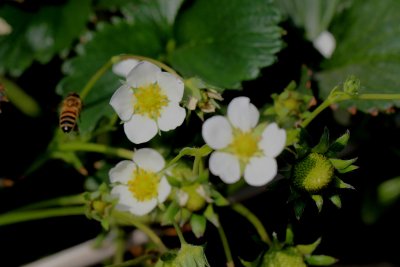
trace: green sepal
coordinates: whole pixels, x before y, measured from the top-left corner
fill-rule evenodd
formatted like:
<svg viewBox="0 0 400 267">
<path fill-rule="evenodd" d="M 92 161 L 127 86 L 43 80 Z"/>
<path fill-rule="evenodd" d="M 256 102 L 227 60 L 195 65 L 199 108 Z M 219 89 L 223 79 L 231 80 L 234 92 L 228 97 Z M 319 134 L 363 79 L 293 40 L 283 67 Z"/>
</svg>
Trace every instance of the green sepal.
<svg viewBox="0 0 400 267">
<path fill-rule="evenodd" d="M 172 224 L 175 220 L 176 217 L 175 217 L 180 209 L 180 207 L 178 203 L 174 201 L 167 207 L 161 219 L 161 225 L 168 225 Z"/>
<path fill-rule="evenodd" d="M 190 226 L 191 224 L 192 231 L 197 238 L 199 238 L 203 236 L 206 229 L 206 219 L 203 215 L 193 214 L 192 215 L 190 221 Z"/>
<path fill-rule="evenodd" d="M 354 163 L 357 159 L 358 158 L 355 158 L 347 160 L 343 160 L 339 159 L 329 158 L 329 159 L 334 167 L 335 167 L 335 169 L 339 170 L 339 171 L 347 168 Z"/>
<path fill-rule="evenodd" d="M 338 208 L 340 209 L 342 207 L 342 203 L 339 195 L 334 195 L 329 198 L 332 203 Z"/>
<path fill-rule="evenodd" d="M 299 199 L 298 199 L 294 201 L 294 210 L 297 221 L 298 219 L 299 221 L 304 211 L 306 204 L 303 200 Z"/>
<path fill-rule="evenodd" d="M 191 217 L 192 213 L 191 211 L 185 208 L 180 208 L 180 210 L 176 213 L 175 217 L 175 221 L 179 223 L 179 225 L 183 225 L 188 222 Z"/>
<path fill-rule="evenodd" d="M 313 195 L 311 196 L 317 207 L 319 212 L 321 212 L 323 205 L 323 197 L 320 195 Z"/>
<path fill-rule="evenodd" d="M 229 201 L 220 193 L 216 190 L 215 189 L 211 189 L 211 196 L 214 201 L 214 204 L 218 206 L 225 206 L 229 205 Z"/>
<path fill-rule="evenodd" d="M 338 169 L 338 172 L 343 174 L 344 173 L 350 172 L 355 170 L 359 168 L 359 167 L 355 165 L 351 165 L 343 169 Z"/>
<path fill-rule="evenodd" d="M 355 191 L 355 188 L 351 185 L 344 182 L 340 179 L 337 177 L 334 178 L 335 185 L 337 188 L 344 189 L 354 189 Z"/>
<path fill-rule="evenodd" d="M 182 179 L 167 174 L 166 177 L 169 184 L 174 187 L 180 188 L 182 185 Z"/>
<path fill-rule="evenodd" d="M 321 242 L 321 238 L 318 238 L 316 241 L 310 244 L 305 245 L 303 244 L 296 245 L 297 250 L 302 254 L 305 255 L 311 255 Z"/>
<path fill-rule="evenodd" d="M 336 153 L 341 151 L 347 146 L 350 136 L 350 132 L 348 129 L 345 134 L 344 134 L 338 138 L 330 145 L 329 150 L 331 152 Z"/>
<path fill-rule="evenodd" d="M 306 263 L 313 266 L 328 266 L 333 264 L 337 262 L 338 260 L 335 258 L 330 256 L 324 255 L 312 255 L 305 258 Z"/>
<path fill-rule="evenodd" d="M 208 169 L 206 169 L 202 171 L 201 172 L 196 180 L 196 182 L 200 184 L 205 183 L 207 183 L 209 180 L 209 173 Z"/>
<path fill-rule="evenodd" d="M 318 153 L 323 154 L 328 151 L 329 145 L 329 131 L 327 127 L 325 127 L 322 135 L 319 142 L 316 146 L 312 148 L 312 152 L 314 152 Z"/>
<path fill-rule="evenodd" d="M 203 214 L 214 226 L 219 227 L 220 227 L 219 219 L 217 214 L 215 213 L 212 205 L 210 203 L 206 209 Z"/>
<path fill-rule="evenodd" d="M 285 244 L 292 245 L 294 241 L 294 234 L 292 229 L 290 225 L 286 228 Z"/>
</svg>

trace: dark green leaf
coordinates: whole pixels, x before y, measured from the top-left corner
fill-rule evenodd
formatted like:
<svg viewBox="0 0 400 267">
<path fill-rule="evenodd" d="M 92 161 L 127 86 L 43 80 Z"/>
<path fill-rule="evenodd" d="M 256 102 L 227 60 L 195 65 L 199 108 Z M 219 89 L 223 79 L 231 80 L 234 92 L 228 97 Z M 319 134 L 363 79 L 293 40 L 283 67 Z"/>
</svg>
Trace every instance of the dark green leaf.
<svg viewBox="0 0 400 267">
<path fill-rule="evenodd" d="M 12 28 L 11 34 L 0 36 L 0 73 L 8 71 L 14 76 L 18 76 L 36 60 L 42 63 L 48 63 L 54 55 L 69 47 L 73 41 L 81 34 L 89 17 L 90 7 L 90 0 L 68 0 L 65 5 L 52 5 L 44 6 L 36 12 L 28 12 L 12 6 L 6 5 L 0 9 L 0 17 L 4 18 Z"/>
<path fill-rule="evenodd" d="M 275 55 L 282 47 L 281 35 L 282 31 L 277 25 L 280 21 L 280 12 L 274 6 L 272 0 L 254 0 L 249 4 L 245 4 L 240 0 L 196 0 L 182 15 L 177 17 L 176 24 L 176 48 L 170 56 L 171 64 L 183 74 L 189 77 L 194 76 L 199 76 L 208 83 L 227 88 L 239 88 L 242 81 L 256 78 L 259 73 L 260 68 L 271 65 L 275 60 Z"/>
<path fill-rule="evenodd" d="M 163 53 L 163 45 L 153 27 L 150 25 L 136 23 L 132 24 L 121 21 L 114 24 L 104 25 L 95 33 L 93 39 L 84 46 L 80 55 L 64 64 L 63 70 L 67 75 L 56 88 L 59 94 L 65 95 L 71 92 L 80 92 L 93 74 L 113 56 L 125 53 L 129 53 L 156 58 Z M 101 117 L 106 116 L 110 117 L 115 114 L 111 107 L 108 103 L 112 95 L 121 84 L 120 78 L 108 70 L 97 82 L 87 97 L 83 101 L 83 109 L 80 118 L 79 125 L 79 129 L 82 134 L 92 131 Z"/>
<path fill-rule="evenodd" d="M 324 70 L 317 75 L 322 90 L 322 94 L 326 97 L 332 88 L 346 79 L 349 75 L 354 75 L 361 80 L 361 88 L 360 93 L 400 93 L 400 81 L 397 76 L 400 71 L 400 29 L 398 26 L 400 23 L 400 2 L 396 0 L 380 1 L 373 1 L 355 0 L 351 8 L 335 21 L 332 31 L 337 40 L 337 48 L 331 59 L 326 61 L 323 65 Z M 385 109 L 393 105 L 400 106 L 400 101 L 388 100 L 374 100 L 368 101 L 362 100 L 341 102 L 343 107 L 355 106 L 361 110 L 366 111 L 377 109 Z"/>
</svg>

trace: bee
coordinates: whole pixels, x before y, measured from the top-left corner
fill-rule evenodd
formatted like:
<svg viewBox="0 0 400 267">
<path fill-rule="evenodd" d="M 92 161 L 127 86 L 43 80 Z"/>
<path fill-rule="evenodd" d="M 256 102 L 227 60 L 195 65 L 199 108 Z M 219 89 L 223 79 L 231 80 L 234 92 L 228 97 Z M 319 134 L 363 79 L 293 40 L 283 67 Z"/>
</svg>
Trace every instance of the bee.
<svg viewBox="0 0 400 267">
<path fill-rule="evenodd" d="M 7 102 L 9 101 L 6 94 L 5 90 L 5 86 L 4 88 L 3 84 L 0 83 L 0 102 Z M 0 109 L 0 114 L 1 112 L 1 107 Z"/>
<path fill-rule="evenodd" d="M 60 115 L 59 120 L 59 125 L 61 129 L 64 133 L 68 133 L 72 131 L 72 130 L 76 128 L 77 120 L 79 116 L 82 106 L 82 102 L 79 95 L 76 93 L 69 93 L 67 97 L 63 100 L 61 107 Z"/>
</svg>

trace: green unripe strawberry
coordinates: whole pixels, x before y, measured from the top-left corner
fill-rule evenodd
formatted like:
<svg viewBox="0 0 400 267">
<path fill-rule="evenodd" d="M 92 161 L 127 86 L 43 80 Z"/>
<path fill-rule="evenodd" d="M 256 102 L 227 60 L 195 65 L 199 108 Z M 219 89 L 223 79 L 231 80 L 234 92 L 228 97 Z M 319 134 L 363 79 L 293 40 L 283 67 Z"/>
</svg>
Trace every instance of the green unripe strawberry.
<svg viewBox="0 0 400 267">
<path fill-rule="evenodd" d="M 307 267 L 307 266 L 304 262 L 302 254 L 297 251 L 295 247 L 290 247 L 283 250 L 275 251 L 276 250 L 270 251 L 269 251 L 264 255 L 263 260 L 262 266 L 265 267 Z"/>
<path fill-rule="evenodd" d="M 293 179 L 294 185 L 299 189 L 311 193 L 317 193 L 329 185 L 333 178 L 334 171 L 334 167 L 328 158 L 321 154 L 317 153 L 311 153 L 299 162 L 295 164 L 293 172 Z"/>
</svg>

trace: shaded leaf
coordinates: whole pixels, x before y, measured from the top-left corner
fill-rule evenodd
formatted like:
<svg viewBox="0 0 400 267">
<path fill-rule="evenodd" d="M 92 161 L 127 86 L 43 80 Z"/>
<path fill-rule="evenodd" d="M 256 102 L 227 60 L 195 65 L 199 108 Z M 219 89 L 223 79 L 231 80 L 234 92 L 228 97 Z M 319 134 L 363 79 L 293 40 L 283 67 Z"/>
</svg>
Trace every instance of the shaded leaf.
<svg viewBox="0 0 400 267">
<path fill-rule="evenodd" d="M 337 40 L 337 48 L 331 59 L 324 62 L 322 71 L 317 76 L 324 97 L 327 97 L 331 89 L 351 75 L 357 76 L 361 81 L 361 86 L 360 93 L 400 93 L 400 81 L 397 76 L 400 71 L 400 29 L 398 26 L 400 23 L 400 2 L 396 0 L 380 1 L 373 1 L 355 0 L 353 6 L 350 8 L 340 17 L 333 24 L 332 32 Z M 341 102 L 341 107 L 349 107 L 354 106 L 363 111 L 367 111 L 375 109 L 386 109 L 393 105 L 400 106 L 400 101 L 388 100 L 370 100 L 366 101 L 356 100 Z"/>
<path fill-rule="evenodd" d="M 93 39 L 86 44 L 82 49 L 80 55 L 66 62 L 63 67 L 63 72 L 68 75 L 58 84 L 57 91 L 60 95 L 65 95 L 71 92 L 80 92 L 88 81 L 96 72 L 101 67 L 113 56 L 125 53 L 129 53 L 156 58 L 163 52 L 163 45 L 157 33 L 151 25 L 135 23 L 135 24 L 120 21 L 113 24 L 102 25 L 99 30 L 94 33 Z M 104 116 L 110 117 L 115 114 L 111 107 L 108 103 L 112 95 L 121 84 L 120 78 L 109 71 L 99 79 L 83 102 L 83 109 L 80 116 L 79 127 L 81 134 L 87 133 L 93 130 L 100 119 Z"/>
<path fill-rule="evenodd" d="M 271 0 L 255 0 L 250 4 L 244 4 L 239 0 L 197 0 L 180 16 L 178 15 L 176 22 L 176 48 L 169 57 L 173 66 L 186 76 L 199 76 L 208 83 L 227 88 L 239 88 L 242 81 L 256 78 L 259 73 L 260 68 L 271 65 L 275 60 L 275 55 L 282 47 L 281 35 L 282 31 L 277 25 L 280 21 L 280 13 Z"/>
<path fill-rule="evenodd" d="M 81 34 L 89 17 L 90 7 L 90 0 L 69 0 L 63 5 L 49 5 L 41 7 L 37 12 L 29 12 L 22 10 L 10 5 L 6 5 L 0 9 L 0 17 L 4 18 L 12 28 L 11 34 L 0 36 L 0 73 L 7 71 L 13 75 L 18 76 L 36 60 L 43 64 L 49 62 L 54 55 L 69 47 L 73 41 Z"/>
</svg>

